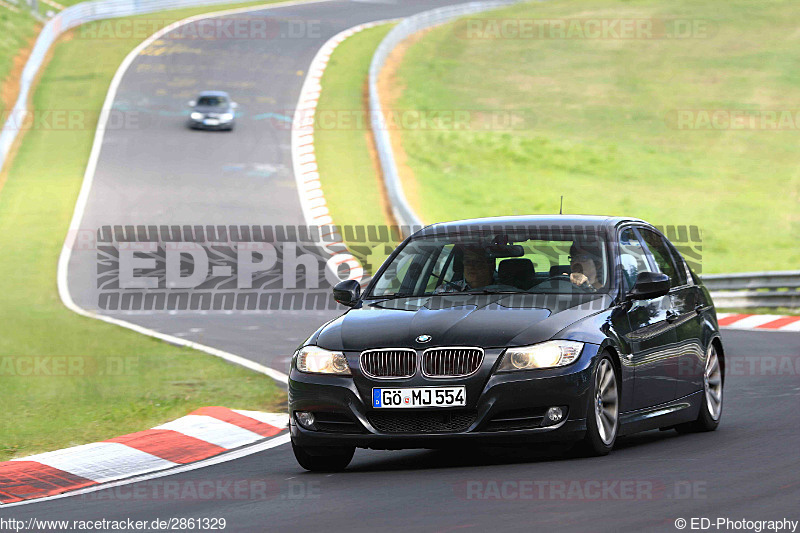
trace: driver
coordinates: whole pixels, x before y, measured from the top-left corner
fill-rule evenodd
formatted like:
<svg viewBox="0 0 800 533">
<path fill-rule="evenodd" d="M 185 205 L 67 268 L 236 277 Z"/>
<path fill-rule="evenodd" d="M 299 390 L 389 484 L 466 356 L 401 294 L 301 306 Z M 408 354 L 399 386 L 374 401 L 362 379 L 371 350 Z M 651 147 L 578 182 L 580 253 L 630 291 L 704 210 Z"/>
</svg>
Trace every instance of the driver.
<svg viewBox="0 0 800 533">
<path fill-rule="evenodd" d="M 592 243 L 580 243 L 576 240 L 570 248 L 570 265 L 571 269 L 570 280 L 575 286 L 596 289 L 602 288 L 603 284 L 602 280 L 598 279 L 602 268 L 601 252 L 598 246 Z"/>
<path fill-rule="evenodd" d="M 476 289 L 485 287 L 494 283 L 494 260 L 487 255 L 482 249 L 467 248 L 464 252 L 463 261 L 464 280 L 470 289 Z"/>
<path fill-rule="evenodd" d="M 480 247 L 463 247 L 463 279 L 450 282 L 445 282 L 436 289 L 435 293 L 448 292 L 457 292 L 484 288 L 495 283 L 494 274 L 495 276 L 494 260 Z"/>
</svg>

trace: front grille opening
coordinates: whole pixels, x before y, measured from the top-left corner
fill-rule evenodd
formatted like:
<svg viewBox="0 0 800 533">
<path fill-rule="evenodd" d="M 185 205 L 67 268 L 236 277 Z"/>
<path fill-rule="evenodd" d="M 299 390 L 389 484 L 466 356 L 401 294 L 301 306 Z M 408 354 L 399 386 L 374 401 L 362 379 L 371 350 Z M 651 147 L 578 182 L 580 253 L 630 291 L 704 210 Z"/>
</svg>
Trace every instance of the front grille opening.
<svg viewBox="0 0 800 533">
<path fill-rule="evenodd" d="M 366 375 L 373 378 L 407 378 L 412 376 L 416 373 L 417 361 L 417 355 L 415 350 L 411 349 L 377 349 L 362 352 L 360 358 L 360 363 L 362 371 Z"/>
<path fill-rule="evenodd" d="M 483 362 L 484 354 L 483 350 L 479 348 L 431 348 L 424 352 L 422 358 L 422 371 L 425 376 L 430 377 L 463 377 L 468 376 L 477 371 Z"/>
<path fill-rule="evenodd" d="M 484 430 L 487 431 L 505 431 L 536 428 L 541 427 L 547 408 L 544 407 L 532 409 L 520 409 L 504 411 L 499 413 L 491 418 L 486 424 Z"/>
<path fill-rule="evenodd" d="M 475 422 L 477 411 L 452 410 L 452 411 L 395 412 L 372 412 L 367 415 L 370 422 L 376 430 L 382 433 L 406 433 L 410 434 L 431 433 L 452 433 L 465 431 Z"/>
<path fill-rule="evenodd" d="M 366 433 L 365 428 L 357 421 L 346 414 L 334 412 L 317 412 L 313 412 L 315 420 L 315 425 L 318 431 L 332 433 Z"/>
</svg>

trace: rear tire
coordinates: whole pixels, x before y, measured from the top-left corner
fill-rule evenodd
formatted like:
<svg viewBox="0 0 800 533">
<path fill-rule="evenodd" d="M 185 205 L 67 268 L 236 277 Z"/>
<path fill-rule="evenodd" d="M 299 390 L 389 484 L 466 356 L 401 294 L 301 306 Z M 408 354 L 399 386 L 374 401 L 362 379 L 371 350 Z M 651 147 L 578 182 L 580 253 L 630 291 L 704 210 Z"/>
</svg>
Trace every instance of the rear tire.
<svg viewBox="0 0 800 533">
<path fill-rule="evenodd" d="M 351 461 L 355 451 L 355 447 L 329 448 L 307 448 L 299 446 L 292 442 L 292 448 L 296 459 L 300 466 L 309 471 L 316 472 L 338 472 L 343 470 L 348 466 Z"/>
<path fill-rule="evenodd" d="M 578 450 L 581 454 L 591 456 L 605 456 L 613 449 L 619 429 L 619 377 L 612 361 L 608 355 L 604 354 L 599 359 L 594 369 L 587 413 L 587 429 L 585 437 L 578 445 Z"/>
<path fill-rule="evenodd" d="M 718 426 L 722 415 L 723 399 L 723 378 L 721 361 L 717 353 L 716 346 L 712 343 L 708 348 L 703 377 L 704 386 L 699 415 L 695 421 L 674 426 L 677 432 L 683 434 L 697 432 L 715 431 Z"/>
</svg>

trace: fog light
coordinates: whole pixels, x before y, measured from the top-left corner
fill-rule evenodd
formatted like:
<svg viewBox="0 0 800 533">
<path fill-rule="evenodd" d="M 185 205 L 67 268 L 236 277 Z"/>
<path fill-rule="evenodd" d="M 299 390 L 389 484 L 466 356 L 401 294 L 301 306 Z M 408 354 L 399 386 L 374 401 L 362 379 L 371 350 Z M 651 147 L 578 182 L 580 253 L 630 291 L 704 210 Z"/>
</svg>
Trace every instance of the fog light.
<svg viewBox="0 0 800 533">
<path fill-rule="evenodd" d="M 551 425 L 559 423 L 564 417 L 564 411 L 561 407 L 555 406 L 548 409 L 545 416 L 544 425 Z"/>
<path fill-rule="evenodd" d="M 296 412 L 295 415 L 298 422 L 303 428 L 310 430 L 314 430 L 315 428 L 314 424 L 315 420 L 313 413 L 309 412 Z"/>
</svg>

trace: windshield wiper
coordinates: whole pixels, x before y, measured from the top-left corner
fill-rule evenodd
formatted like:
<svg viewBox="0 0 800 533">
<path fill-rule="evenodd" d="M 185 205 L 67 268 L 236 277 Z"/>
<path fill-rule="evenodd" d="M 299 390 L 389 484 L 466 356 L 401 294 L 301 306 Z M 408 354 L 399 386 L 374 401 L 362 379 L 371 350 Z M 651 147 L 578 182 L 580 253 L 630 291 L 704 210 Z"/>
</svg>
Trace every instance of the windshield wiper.
<svg viewBox="0 0 800 533">
<path fill-rule="evenodd" d="M 404 293 L 394 293 L 385 295 L 377 296 L 372 295 L 368 297 L 365 297 L 365 299 L 372 300 L 388 300 L 400 298 L 410 297 L 415 295 L 408 293 Z"/>
<path fill-rule="evenodd" d="M 468 294 L 526 294 L 526 291 L 518 290 L 496 289 L 475 289 L 471 290 L 461 292 L 463 293 Z"/>
</svg>

